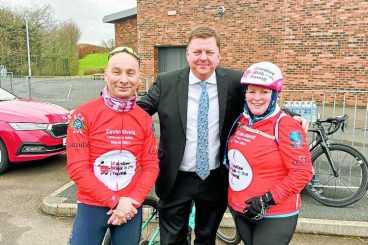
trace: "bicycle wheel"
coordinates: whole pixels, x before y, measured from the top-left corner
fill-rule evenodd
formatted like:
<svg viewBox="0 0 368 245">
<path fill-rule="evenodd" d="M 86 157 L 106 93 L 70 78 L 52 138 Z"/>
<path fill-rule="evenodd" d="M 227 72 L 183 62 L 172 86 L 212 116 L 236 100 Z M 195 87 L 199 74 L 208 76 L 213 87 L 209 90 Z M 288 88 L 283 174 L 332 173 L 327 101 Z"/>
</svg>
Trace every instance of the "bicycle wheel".
<svg viewBox="0 0 368 245">
<path fill-rule="evenodd" d="M 227 208 L 222 219 L 216 234 L 218 239 L 219 239 L 227 244 L 231 245 L 235 245 L 239 243 L 241 239 L 236 229 L 235 224 L 234 216 L 234 212 L 231 208 Z"/>
<path fill-rule="evenodd" d="M 319 147 L 312 153 L 312 160 L 314 171 L 314 175 L 310 183 L 307 184 L 306 189 L 313 198 L 324 205 L 334 207 L 342 207 L 350 205 L 356 202 L 362 198 L 366 192 L 368 187 L 368 164 L 366 158 L 359 151 L 352 147 L 341 144 L 331 144 L 329 148 L 330 152 L 337 173 L 335 176 L 326 155 L 321 147 Z"/>
<path fill-rule="evenodd" d="M 146 198 L 142 205 L 142 229 L 141 234 L 140 245 L 146 245 L 150 243 L 151 241 L 151 244 L 159 244 L 159 231 L 158 220 L 157 199 L 153 197 L 149 197 L 147 198 Z"/>
</svg>

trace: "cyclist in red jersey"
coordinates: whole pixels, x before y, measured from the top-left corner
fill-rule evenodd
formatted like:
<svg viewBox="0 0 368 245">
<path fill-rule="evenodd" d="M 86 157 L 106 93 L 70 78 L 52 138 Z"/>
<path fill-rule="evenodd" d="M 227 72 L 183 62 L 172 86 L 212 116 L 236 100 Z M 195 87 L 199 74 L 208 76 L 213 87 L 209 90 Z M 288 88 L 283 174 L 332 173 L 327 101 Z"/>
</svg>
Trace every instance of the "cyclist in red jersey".
<svg viewBox="0 0 368 245">
<path fill-rule="evenodd" d="M 140 206 L 152 188 L 159 172 L 156 141 L 152 125 L 152 118 L 142 109 L 136 105 L 136 91 L 140 82 L 139 58 L 135 51 L 128 47 L 119 47 L 111 52 L 105 75 L 106 86 L 103 90 L 101 96 L 79 107 L 72 113 L 67 135 L 67 168 L 70 178 L 75 182 L 77 189 L 78 208 L 70 239 L 68 244 L 101 244 L 106 231 L 109 227 L 113 243 L 118 244 L 123 241 L 127 244 L 139 244 L 142 212 Z"/>
<path fill-rule="evenodd" d="M 241 83 L 245 89 L 244 111 L 234 125 L 234 130 L 229 139 L 227 153 L 227 160 L 229 164 L 229 186 L 228 201 L 232 209 L 236 211 L 235 220 L 238 231 L 244 243 L 248 245 L 284 245 L 289 243 L 295 230 L 301 203 L 300 192 L 312 177 L 312 169 L 311 158 L 306 139 L 306 135 L 300 124 L 290 116 L 285 114 L 277 103 L 278 94 L 281 90 L 284 81 L 280 68 L 269 62 L 260 62 L 249 67 L 242 76 Z"/>
</svg>

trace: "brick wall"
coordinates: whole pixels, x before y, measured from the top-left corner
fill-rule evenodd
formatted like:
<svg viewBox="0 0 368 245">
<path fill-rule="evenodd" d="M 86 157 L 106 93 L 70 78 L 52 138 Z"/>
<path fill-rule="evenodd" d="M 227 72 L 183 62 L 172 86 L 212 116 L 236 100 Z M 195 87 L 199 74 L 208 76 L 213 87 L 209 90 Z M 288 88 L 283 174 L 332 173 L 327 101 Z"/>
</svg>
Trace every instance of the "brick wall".
<svg viewBox="0 0 368 245">
<path fill-rule="evenodd" d="M 222 43 L 221 52 L 223 57 L 221 66 L 244 70 L 252 63 L 264 60 L 272 61 L 282 68 L 286 81 L 285 89 L 335 89 L 368 90 L 368 0 L 344 0 L 338 1 L 326 0 L 300 1 L 294 0 L 276 1 L 260 0 L 240 1 L 236 0 L 218 1 L 201 1 L 137 0 L 137 14 L 138 50 L 142 57 L 142 74 L 152 81 L 157 74 L 157 46 L 164 45 L 185 45 L 189 32 L 194 28 L 201 25 L 212 27 L 220 33 Z M 225 13 L 222 19 L 216 11 L 220 5 L 225 6 Z M 170 10 L 178 11 L 176 15 L 172 16 L 167 15 Z"/>
<path fill-rule="evenodd" d="M 137 30 L 137 16 L 133 16 L 135 17 L 130 17 L 125 19 L 122 21 L 115 23 L 115 45 L 118 46 L 128 46 L 137 49 L 137 37 L 138 39 Z"/>
<path fill-rule="evenodd" d="M 128 46 L 138 50 L 137 39 L 138 39 L 137 28 L 137 16 L 134 16 L 126 18 L 125 19 L 116 23 L 115 24 L 115 46 Z M 142 76 L 141 84 L 138 89 L 139 92 L 143 92 L 146 91 L 146 86 L 145 81 L 146 77 Z"/>
</svg>

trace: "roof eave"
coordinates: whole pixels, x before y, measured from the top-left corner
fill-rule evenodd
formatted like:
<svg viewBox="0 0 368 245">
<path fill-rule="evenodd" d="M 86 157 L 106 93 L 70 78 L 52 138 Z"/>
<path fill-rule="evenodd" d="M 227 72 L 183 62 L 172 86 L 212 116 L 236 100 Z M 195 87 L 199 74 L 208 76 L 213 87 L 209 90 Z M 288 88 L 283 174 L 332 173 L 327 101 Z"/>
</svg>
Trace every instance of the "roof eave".
<svg viewBox="0 0 368 245">
<path fill-rule="evenodd" d="M 127 18 L 132 17 L 137 15 L 137 7 L 125 10 L 108 15 L 104 16 L 103 18 L 103 22 L 106 23 L 114 23 L 118 21 L 120 21 Z"/>
</svg>

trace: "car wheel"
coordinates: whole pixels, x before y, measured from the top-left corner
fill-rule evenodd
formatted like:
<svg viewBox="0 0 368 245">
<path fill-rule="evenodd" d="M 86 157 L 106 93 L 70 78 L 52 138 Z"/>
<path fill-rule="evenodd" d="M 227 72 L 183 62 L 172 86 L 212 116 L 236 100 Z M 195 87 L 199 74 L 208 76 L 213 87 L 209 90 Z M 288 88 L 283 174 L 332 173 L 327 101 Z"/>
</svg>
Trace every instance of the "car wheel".
<svg viewBox="0 0 368 245">
<path fill-rule="evenodd" d="M 9 167 L 8 154 L 4 144 L 0 138 L 0 174 L 6 171 L 8 168 Z"/>
</svg>

